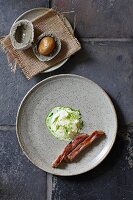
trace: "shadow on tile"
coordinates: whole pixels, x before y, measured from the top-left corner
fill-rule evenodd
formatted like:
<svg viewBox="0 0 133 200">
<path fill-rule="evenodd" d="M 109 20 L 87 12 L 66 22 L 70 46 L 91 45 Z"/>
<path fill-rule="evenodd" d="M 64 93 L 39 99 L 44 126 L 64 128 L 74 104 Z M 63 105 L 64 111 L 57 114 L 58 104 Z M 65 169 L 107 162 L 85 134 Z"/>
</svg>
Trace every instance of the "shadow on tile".
<svg viewBox="0 0 133 200">
<path fill-rule="evenodd" d="M 36 79 L 38 80 L 36 81 L 40 81 L 46 78 L 54 75 L 63 74 L 67 74 L 71 73 L 69 74 L 73 73 L 74 67 L 75 69 L 77 65 L 82 64 L 93 62 L 93 60 L 91 56 L 91 53 L 89 52 L 84 48 L 82 49 L 74 55 L 71 57 L 69 59 L 65 64 L 58 69 L 54 71 L 47 73 L 42 73 L 38 75 L 37 75 Z"/>
</svg>

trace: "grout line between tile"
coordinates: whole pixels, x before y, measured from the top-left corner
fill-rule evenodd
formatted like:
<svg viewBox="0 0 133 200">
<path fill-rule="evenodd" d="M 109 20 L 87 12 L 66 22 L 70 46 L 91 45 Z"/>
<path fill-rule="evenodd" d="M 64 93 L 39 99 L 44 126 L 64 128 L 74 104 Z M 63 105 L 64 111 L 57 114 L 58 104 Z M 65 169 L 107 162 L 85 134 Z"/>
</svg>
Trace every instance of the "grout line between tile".
<svg viewBox="0 0 133 200">
<path fill-rule="evenodd" d="M 51 4 L 52 3 L 51 0 L 48 0 L 48 7 L 51 8 L 52 7 Z"/>
<path fill-rule="evenodd" d="M 133 39 L 131 38 L 93 38 L 89 37 L 91 38 L 86 37 L 82 37 L 78 39 L 83 42 L 84 42 L 88 43 L 86 42 L 133 42 Z"/>
<path fill-rule="evenodd" d="M 46 200 L 51 200 L 52 196 L 52 175 L 48 173 L 46 173 Z M 51 8 L 51 0 L 48 0 L 48 8 Z"/>
<path fill-rule="evenodd" d="M 15 131 L 16 130 L 16 126 L 14 125 L 0 125 L 0 131 Z"/>
<path fill-rule="evenodd" d="M 47 173 L 46 177 L 47 183 L 47 191 L 45 192 L 47 192 L 46 196 L 46 200 L 51 200 L 52 198 L 52 174 Z"/>
</svg>

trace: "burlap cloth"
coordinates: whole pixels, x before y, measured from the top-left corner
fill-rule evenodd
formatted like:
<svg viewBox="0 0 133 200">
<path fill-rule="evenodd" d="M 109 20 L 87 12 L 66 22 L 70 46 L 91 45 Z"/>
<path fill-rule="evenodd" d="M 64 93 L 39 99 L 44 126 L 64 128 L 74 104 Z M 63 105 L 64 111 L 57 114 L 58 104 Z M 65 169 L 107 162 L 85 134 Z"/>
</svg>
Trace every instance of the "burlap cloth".
<svg viewBox="0 0 133 200">
<path fill-rule="evenodd" d="M 3 47 L 10 56 L 10 59 L 14 59 L 14 63 L 18 64 L 27 78 L 29 79 L 36 75 L 37 74 L 49 68 L 63 60 L 69 57 L 76 52 L 81 48 L 80 44 L 78 41 L 70 31 L 60 16 L 55 10 L 51 9 L 49 9 L 44 15 L 40 16 L 37 18 L 32 22 L 34 27 L 35 33 L 35 40 L 41 33 L 45 32 L 49 32 L 53 33 L 59 38 L 60 38 L 62 46 L 60 53 L 52 60 L 47 62 L 42 62 L 37 59 L 33 52 L 32 48 L 27 49 L 22 51 L 14 49 L 11 43 L 9 35 L 5 37 L 1 40 L 1 43 Z"/>
</svg>

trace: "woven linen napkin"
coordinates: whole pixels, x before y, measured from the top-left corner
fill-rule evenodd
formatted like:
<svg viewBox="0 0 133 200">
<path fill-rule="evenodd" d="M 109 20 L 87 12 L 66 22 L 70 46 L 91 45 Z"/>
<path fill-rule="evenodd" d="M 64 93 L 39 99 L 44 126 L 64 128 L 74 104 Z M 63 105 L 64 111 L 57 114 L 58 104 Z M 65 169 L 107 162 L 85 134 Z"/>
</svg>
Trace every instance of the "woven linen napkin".
<svg viewBox="0 0 133 200">
<path fill-rule="evenodd" d="M 35 41 L 38 36 L 44 32 L 49 32 L 54 33 L 59 39 L 60 37 L 62 47 L 60 52 L 55 58 L 50 61 L 46 62 L 42 62 L 37 59 L 33 52 L 32 48 L 30 48 L 26 50 L 15 50 L 12 45 L 11 42 L 10 37 L 9 35 L 5 37 L 5 38 L 1 40 L 1 43 L 3 47 L 10 56 L 14 61 L 14 63 L 18 64 L 27 78 L 29 79 L 36 75 L 37 74 L 49 68 L 63 60 L 69 57 L 80 49 L 81 47 L 79 42 L 69 30 L 69 29 L 64 22 L 59 13 L 52 9 L 49 9 L 45 14 L 38 17 L 33 21 L 32 22 L 34 27 L 35 35 Z"/>
</svg>

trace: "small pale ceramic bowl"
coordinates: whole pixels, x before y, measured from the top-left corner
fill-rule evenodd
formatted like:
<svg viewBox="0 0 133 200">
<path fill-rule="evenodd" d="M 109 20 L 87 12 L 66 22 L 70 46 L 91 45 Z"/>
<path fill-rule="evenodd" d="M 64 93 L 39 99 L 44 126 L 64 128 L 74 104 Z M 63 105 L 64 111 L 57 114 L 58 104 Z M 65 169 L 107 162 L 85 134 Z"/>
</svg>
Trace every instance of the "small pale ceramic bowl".
<svg viewBox="0 0 133 200">
<path fill-rule="evenodd" d="M 40 35 L 37 39 L 37 41 L 33 46 L 33 51 L 36 57 L 41 61 L 49 61 L 51 60 L 60 52 L 61 48 L 61 43 L 60 39 L 55 36 L 54 34 L 49 32 L 50 33 L 44 33 Z M 46 56 L 39 54 L 38 49 L 38 45 L 42 38 L 47 37 L 45 36 L 49 36 L 54 38 L 56 45 L 55 49 L 48 55 Z"/>
<path fill-rule="evenodd" d="M 12 25 L 11 29 L 10 30 L 10 36 L 11 42 L 14 48 L 18 50 L 22 50 L 27 49 L 32 45 L 34 38 L 34 30 L 32 22 L 31 22 L 27 20 L 21 20 Z"/>
</svg>

